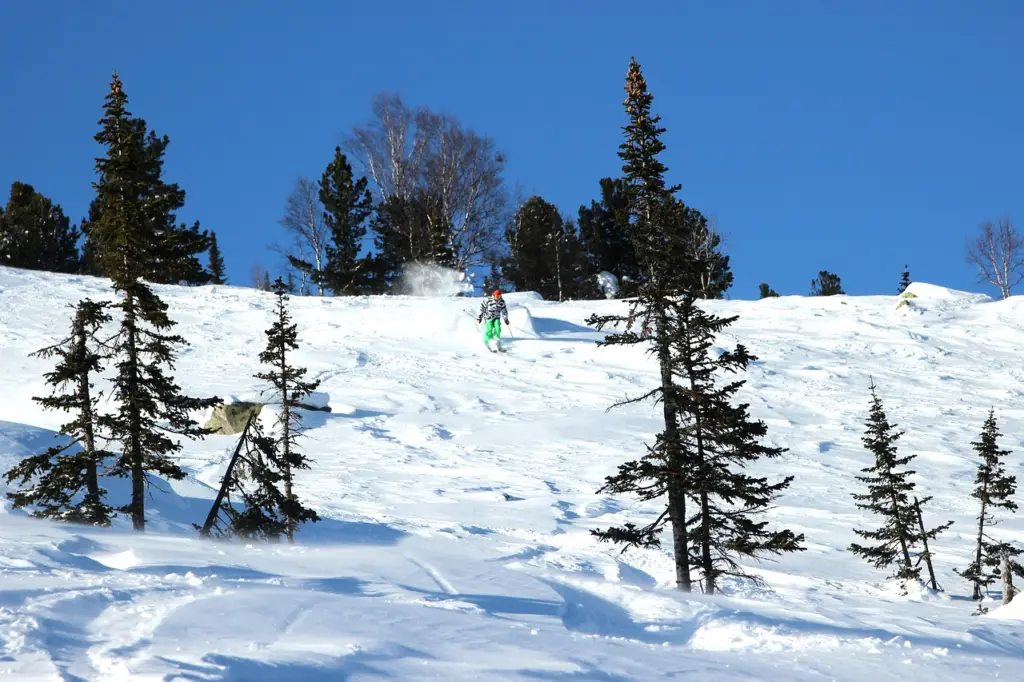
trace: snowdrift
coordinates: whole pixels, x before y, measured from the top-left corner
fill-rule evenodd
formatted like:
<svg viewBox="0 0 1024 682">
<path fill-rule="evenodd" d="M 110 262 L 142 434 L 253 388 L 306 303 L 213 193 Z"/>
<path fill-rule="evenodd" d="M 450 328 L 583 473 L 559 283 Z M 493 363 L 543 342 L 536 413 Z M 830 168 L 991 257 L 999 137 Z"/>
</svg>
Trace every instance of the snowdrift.
<svg viewBox="0 0 1024 682">
<path fill-rule="evenodd" d="M 206 514 L 236 438 L 226 435 L 186 443 L 181 459 L 190 477 L 178 483 L 155 480 L 148 500 L 151 532 L 60 526 L 6 511 L 0 524 L 0 671 L 17 679 L 126 680 L 620 680 L 968 681 L 984 677 L 1016 679 L 1024 668 L 1019 603 L 973 618 L 968 586 L 953 572 L 970 561 L 975 463 L 970 445 L 994 404 L 1018 480 L 1024 480 L 1020 434 L 1024 432 L 1024 313 L 1020 304 L 914 283 L 916 314 L 895 313 L 899 296 L 802 298 L 707 302 L 708 308 L 740 317 L 717 341 L 721 350 L 741 341 L 757 356 L 740 396 L 768 426 L 768 442 L 789 449 L 783 457 L 751 468 L 751 475 L 796 477 L 769 520 L 807 535 L 807 551 L 751 568 L 764 582 L 728 580 L 724 597 L 677 593 L 668 549 L 620 551 L 595 542 L 589 531 L 628 521 L 647 523 L 661 511 L 656 505 L 595 493 L 620 462 L 640 455 L 660 427 L 658 407 L 643 403 L 606 412 L 611 403 L 649 391 L 658 377 L 643 349 L 595 346 L 601 336 L 584 323 L 589 315 L 623 310 L 618 300 L 556 304 L 528 294 L 508 294 L 512 330 L 505 356 L 485 352 L 475 320 L 480 298 L 412 296 L 292 299 L 301 347 L 293 359 L 318 380 L 331 412 L 307 412 L 304 446 L 316 464 L 296 477 L 296 490 L 324 519 L 301 529 L 295 546 L 199 542 L 191 526 Z M 846 552 L 855 528 L 874 527 L 850 497 L 869 458 L 860 443 L 873 378 L 892 421 L 905 430 L 900 452 L 912 453 L 930 522 L 955 521 L 932 546 L 943 592 L 900 595 L 880 572 Z M 64 336 L 73 301 L 111 298 L 106 281 L 0 269 L 0 466 L 48 446 L 65 416 L 41 411 L 31 397 L 42 394 L 49 363 L 28 354 Z M 157 288 L 190 344 L 176 362 L 175 377 L 189 395 L 246 398 L 267 388 L 253 377 L 273 309 L 272 295 L 233 287 Z M 999 537 L 1024 543 L 1022 519 L 1001 515 Z M 114 499 L 124 499 L 122 481 L 104 479 Z"/>
</svg>

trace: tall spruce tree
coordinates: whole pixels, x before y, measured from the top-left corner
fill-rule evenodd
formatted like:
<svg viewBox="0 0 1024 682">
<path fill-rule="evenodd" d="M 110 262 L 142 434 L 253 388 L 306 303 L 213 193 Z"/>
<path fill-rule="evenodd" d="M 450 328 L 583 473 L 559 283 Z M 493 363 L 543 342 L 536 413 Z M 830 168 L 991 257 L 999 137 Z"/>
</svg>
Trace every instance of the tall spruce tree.
<svg viewBox="0 0 1024 682">
<path fill-rule="evenodd" d="M 268 464 L 279 471 L 283 485 L 283 498 L 280 503 L 280 508 L 285 520 L 285 534 L 289 543 L 293 542 L 298 523 L 319 520 L 315 512 L 303 506 L 294 491 L 294 471 L 309 468 L 310 460 L 299 449 L 298 440 L 301 435 L 301 401 L 319 386 L 319 380 L 309 381 L 302 379 L 308 370 L 290 365 L 289 354 L 298 348 L 297 325 L 293 322 L 287 307 L 289 299 L 286 285 L 279 276 L 271 289 L 276 297 L 275 321 L 267 332 L 267 346 L 259 357 L 261 362 L 269 367 L 268 371 L 257 374 L 256 378 L 267 381 L 272 385 L 275 395 L 280 398 L 281 410 L 277 420 L 272 451 L 267 453 Z"/>
<path fill-rule="evenodd" d="M 340 148 L 336 148 L 334 157 L 322 175 L 319 186 L 319 198 L 324 208 L 324 223 L 329 231 L 331 242 L 326 248 L 326 263 L 322 273 L 325 286 L 331 289 L 335 295 L 352 295 L 366 290 L 368 274 L 367 269 L 369 261 L 359 256 L 363 239 L 367 232 L 366 223 L 373 212 L 373 203 L 366 178 L 355 179 L 350 164 Z"/>
<path fill-rule="evenodd" d="M 759 286 L 759 299 L 774 297 L 779 297 L 779 294 L 766 283 L 761 283 Z"/>
<path fill-rule="evenodd" d="M 225 263 L 218 244 L 215 232 L 211 232 L 210 236 L 208 257 L 209 259 L 208 268 L 210 275 L 210 283 L 216 285 L 223 285 L 227 283 L 225 272 Z"/>
<path fill-rule="evenodd" d="M 183 337 L 167 333 L 175 324 L 167 314 L 167 306 L 142 279 L 161 258 L 153 253 L 168 221 L 156 219 L 151 190 L 153 186 L 151 152 L 141 138 L 142 130 L 126 109 L 128 99 L 115 73 L 105 103 L 105 112 L 95 139 L 106 148 L 106 154 L 96 161 L 98 220 L 90 226 L 90 237 L 94 240 L 96 261 L 107 275 L 121 300 L 113 306 L 121 312 L 120 330 L 111 342 L 111 354 L 117 370 L 112 382 L 116 410 L 100 420 L 112 439 L 120 443 L 123 449 L 109 473 L 131 479 L 131 502 L 118 510 L 131 515 L 134 529 L 145 529 L 145 499 L 150 472 L 178 481 L 186 474 L 172 458 L 183 446 L 170 435 L 199 439 L 207 433 L 189 414 L 221 402 L 218 398 L 197 399 L 183 396 L 166 369 L 173 367 L 175 347 L 188 345 Z M 164 204 L 169 212 L 176 202 Z"/>
<path fill-rule="evenodd" d="M 742 371 L 754 358 L 741 346 L 712 359 L 708 352 L 716 335 L 737 318 L 719 318 L 696 307 L 697 298 L 708 297 L 706 272 L 718 253 L 699 261 L 702 251 L 693 247 L 701 235 L 693 230 L 696 220 L 680 220 L 680 205 L 673 195 L 678 188 L 665 186 L 665 167 L 657 157 L 664 148 L 660 118 L 651 114 L 652 100 L 638 64 L 632 59 L 626 79 L 628 125 L 624 129 L 626 140 L 620 147 L 631 219 L 630 236 L 643 275 L 636 299 L 631 303 L 628 315 L 591 316 L 587 322 L 601 330 L 610 325 L 624 330 L 608 335 L 600 345 L 648 344 L 657 359 L 661 377 L 661 385 L 642 396 L 624 401 L 628 403 L 654 398 L 661 402 L 665 427 L 642 459 L 624 463 L 599 492 L 632 493 L 645 500 L 665 498 L 666 508 L 653 522 L 640 528 L 631 523 L 593 533 L 601 539 L 631 546 L 658 546 L 660 531 L 671 523 L 678 589 L 691 591 L 694 569 L 708 594 L 721 590 L 721 576 L 748 576 L 736 560 L 800 550 L 803 537 L 786 530 L 772 530 L 758 518 L 791 478 L 774 484 L 745 475 L 739 469 L 757 459 L 777 456 L 784 451 L 759 444 L 766 431 L 763 423 L 749 421 L 746 405 L 732 406 L 729 401 L 743 381 L 716 388 L 714 378 L 720 372 Z"/>
<path fill-rule="evenodd" d="M 58 361 L 53 370 L 45 375 L 46 382 L 54 388 L 50 396 L 33 398 L 46 409 L 63 411 L 73 415 L 72 420 L 61 426 L 59 433 L 66 442 L 48 448 L 45 452 L 26 458 L 5 474 L 9 484 L 17 479 L 22 486 L 31 481 L 31 486 L 7 494 L 14 508 L 34 507 L 33 516 L 99 526 L 109 525 L 113 510 L 104 500 L 106 492 L 99 484 L 99 466 L 112 454 L 98 446 L 97 405 L 100 395 L 93 392 L 92 378 L 102 371 L 104 344 L 98 337 L 103 325 L 110 321 L 104 305 L 84 298 L 75 308 L 70 335 L 57 344 L 37 351 L 34 356 L 44 358 L 58 357 Z"/>
<path fill-rule="evenodd" d="M 902 273 L 901 279 L 899 284 L 897 293 L 901 294 L 905 292 L 911 283 L 909 275 L 909 270 L 906 264 L 904 270 Z"/>
<path fill-rule="evenodd" d="M 819 276 L 812 281 L 810 295 L 813 296 L 823 296 L 844 295 L 845 291 L 842 288 L 840 277 L 833 273 L 824 270 L 819 272 Z"/>
<path fill-rule="evenodd" d="M 916 472 L 905 468 L 916 456 L 899 457 L 896 443 L 903 434 L 889 422 L 873 381 L 870 386 L 871 404 L 865 435 L 862 440 L 866 449 L 875 456 L 873 466 L 861 470 L 868 475 L 856 478 L 867 486 L 867 493 L 852 493 L 858 507 L 884 518 L 883 526 L 876 530 L 853 529 L 857 535 L 875 543 L 868 545 L 851 543 L 848 550 L 860 556 L 877 568 L 885 568 L 895 565 L 893 576 L 905 586 L 908 581 L 921 581 L 921 568 L 912 561 L 911 554 L 917 544 L 933 539 L 952 524 L 952 521 L 930 530 L 924 530 L 923 520 L 919 522 L 920 505 L 925 503 L 931 498 L 926 498 L 916 505 L 910 498 L 917 485 L 908 478 Z"/>
<path fill-rule="evenodd" d="M 166 135 L 161 137 L 147 128 L 146 122 L 125 112 L 118 124 L 122 144 L 131 144 L 133 171 L 133 195 L 129 198 L 135 205 L 133 218 L 146 233 L 150 242 L 145 252 L 145 260 L 139 262 L 140 278 L 152 283 L 197 285 L 207 283 L 211 276 L 202 267 L 199 256 L 209 248 L 209 234 L 196 222 L 190 226 L 177 223 L 176 212 L 185 205 L 185 192 L 175 183 L 167 183 L 163 178 L 164 157 L 170 142 Z M 95 252 L 101 246 L 95 243 L 99 239 L 94 233 L 97 223 L 104 219 L 103 212 L 107 206 L 103 197 L 97 196 L 90 206 L 88 218 L 82 221 L 81 228 L 86 238 L 84 248 L 84 270 L 87 274 L 112 277 L 111 270 Z"/>
<path fill-rule="evenodd" d="M 990 410 L 979 439 L 972 444 L 980 459 L 976 479 L 976 486 L 972 495 L 980 504 L 974 559 L 967 568 L 956 572 L 973 584 L 973 599 L 981 601 L 988 586 L 1000 579 L 1000 558 L 1005 553 L 1010 559 L 1010 571 L 1024 578 L 1024 567 L 1013 558 L 1021 555 L 1022 550 L 1004 541 L 999 541 L 989 535 L 987 530 L 998 523 L 993 514 L 993 510 L 1004 510 L 1014 514 L 1018 508 L 1017 503 L 1012 499 L 1016 492 L 1016 477 L 1007 474 L 1004 458 L 1011 452 L 999 448 L 998 443 L 1000 436 L 994 410 Z"/>
<path fill-rule="evenodd" d="M 78 229 L 71 226 L 61 207 L 25 183 L 13 182 L 5 211 L 0 207 L 0 265 L 18 268 L 69 274 L 76 273 L 81 269 L 81 257 L 77 246 L 80 236 Z"/>
</svg>

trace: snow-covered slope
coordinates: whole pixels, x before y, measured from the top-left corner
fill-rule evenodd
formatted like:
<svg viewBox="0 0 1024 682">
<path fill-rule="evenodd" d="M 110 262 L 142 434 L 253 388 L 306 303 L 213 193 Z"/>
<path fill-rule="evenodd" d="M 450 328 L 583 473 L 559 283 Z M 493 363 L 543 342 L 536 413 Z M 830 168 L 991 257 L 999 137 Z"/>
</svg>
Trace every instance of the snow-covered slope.
<svg viewBox="0 0 1024 682">
<path fill-rule="evenodd" d="M 598 348 L 584 318 L 622 305 L 613 300 L 559 305 L 510 294 L 513 327 L 507 355 L 488 354 L 477 336 L 474 299 L 296 299 L 293 305 L 303 347 L 295 359 L 323 381 L 332 412 L 309 414 L 307 448 L 317 465 L 299 477 L 298 490 L 325 519 L 302 529 L 296 546 L 232 545 L 195 540 L 188 524 L 203 520 L 234 438 L 221 435 L 187 446 L 184 460 L 193 478 L 153 491 L 151 532 L 137 536 L 125 527 L 91 530 L 45 523 L 9 511 L 0 522 L 0 673 L 33 680 L 427 680 L 929 680 L 1021 679 L 1024 674 L 1024 624 L 1018 604 L 976 618 L 964 583 L 952 571 L 967 564 L 975 511 L 969 495 L 975 474 L 970 445 L 992 405 L 1014 456 L 1009 468 L 1024 482 L 1023 305 L 915 283 L 913 305 L 897 308 L 897 296 L 771 299 L 707 304 L 740 317 L 720 344 L 744 343 L 759 357 L 742 395 L 788 455 L 763 467 L 773 478 L 793 473 L 796 480 L 772 516 L 807 537 L 807 551 L 761 567 L 768 588 L 731 583 L 727 597 L 684 596 L 672 590 L 672 561 L 666 551 L 619 551 L 591 540 L 590 529 L 650 517 L 653 507 L 594 493 L 621 460 L 637 456 L 660 424 L 651 404 L 605 411 L 608 404 L 651 387 L 656 379 L 650 360 L 638 349 Z M 901 446 L 915 455 L 921 493 L 933 495 L 928 521 L 956 521 L 933 547 L 944 593 L 896 596 L 881 573 L 845 551 L 855 525 L 873 523 L 853 506 L 854 476 L 870 461 L 860 442 L 872 376 L 893 420 L 907 430 Z M 82 297 L 110 298 L 105 281 L 0 270 L 0 467 L 46 445 L 63 415 L 41 412 L 30 397 L 42 394 L 49 363 L 27 355 L 64 334 L 71 304 Z M 254 378 L 273 301 L 264 293 L 227 287 L 161 288 L 181 333 L 193 342 L 177 363 L 176 377 L 190 395 L 246 396 L 264 388 Z M 1024 542 L 1024 519 L 1009 519 L 993 530 L 1001 537 Z"/>
</svg>

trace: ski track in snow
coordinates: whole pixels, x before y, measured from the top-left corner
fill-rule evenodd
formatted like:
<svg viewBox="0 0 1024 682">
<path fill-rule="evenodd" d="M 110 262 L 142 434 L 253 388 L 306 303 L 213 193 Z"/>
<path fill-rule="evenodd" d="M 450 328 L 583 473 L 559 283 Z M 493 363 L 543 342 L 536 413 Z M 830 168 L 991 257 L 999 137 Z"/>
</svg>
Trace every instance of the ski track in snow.
<svg viewBox="0 0 1024 682">
<path fill-rule="evenodd" d="M 478 300 L 412 298 L 292 299 L 302 347 L 295 357 L 330 396 L 331 413 L 307 413 L 305 448 L 316 464 L 296 478 L 297 490 L 325 519 L 301 529 L 296 546 L 200 542 L 190 527 L 205 516 L 235 440 L 230 435 L 187 444 L 181 458 L 191 477 L 180 482 L 155 481 L 149 504 L 150 531 L 139 536 L 124 521 L 107 530 L 48 524 L 4 508 L 0 547 L 0 674 L 27 680 L 458 680 L 743 680 L 843 681 L 1020 679 L 1024 674 L 1024 609 L 1016 605 L 973 617 L 966 584 L 952 572 L 969 561 L 973 520 L 974 441 L 990 406 L 996 406 L 1005 446 L 1015 450 L 1007 468 L 1024 482 L 1023 305 L 916 284 L 913 306 L 896 311 L 897 297 L 782 298 L 705 304 L 740 319 L 717 340 L 722 349 L 742 341 L 757 357 L 740 396 L 769 427 L 769 441 L 790 451 L 754 470 L 773 477 L 796 476 L 770 517 L 807 537 L 807 551 L 757 566 L 765 586 L 733 581 L 724 597 L 674 592 L 674 567 L 668 550 L 626 551 L 594 542 L 589 530 L 654 517 L 656 506 L 594 493 L 620 462 L 639 455 L 660 427 L 657 408 L 648 403 L 605 411 L 612 402 L 646 392 L 658 379 L 650 359 L 637 349 L 598 348 L 584 318 L 622 306 L 614 300 L 555 304 L 508 294 L 512 329 L 501 356 L 486 351 L 473 318 Z M 933 546 L 943 593 L 899 596 L 881 573 L 846 551 L 854 528 L 874 523 L 853 505 L 854 476 L 870 463 L 860 441 L 873 377 L 891 419 L 906 431 L 900 451 L 913 452 L 929 523 L 956 522 Z M 39 410 L 31 396 L 42 395 L 49 362 L 27 356 L 64 336 L 72 303 L 83 297 L 111 299 L 105 280 L 0 269 L 0 466 L 46 447 L 65 416 Z M 189 395 L 246 395 L 264 388 L 254 379 L 273 302 L 268 294 L 229 287 L 157 288 L 190 345 L 179 357 L 173 375 Z M 1005 517 L 992 534 L 1024 543 L 1024 520 Z M 128 494 L 121 481 L 104 481 L 113 496 Z"/>
</svg>

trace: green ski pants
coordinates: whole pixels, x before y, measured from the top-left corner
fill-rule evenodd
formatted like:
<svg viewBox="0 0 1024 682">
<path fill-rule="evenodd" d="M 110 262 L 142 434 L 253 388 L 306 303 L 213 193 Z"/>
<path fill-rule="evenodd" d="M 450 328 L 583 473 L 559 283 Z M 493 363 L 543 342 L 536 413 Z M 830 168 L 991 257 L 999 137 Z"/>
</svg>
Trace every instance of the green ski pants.
<svg viewBox="0 0 1024 682">
<path fill-rule="evenodd" d="M 500 319 L 483 320 L 484 339 L 485 343 L 489 343 L 493 337 L 493 339 L 500 339 L 501 335 L 501 324 Z"/>
</svg>

